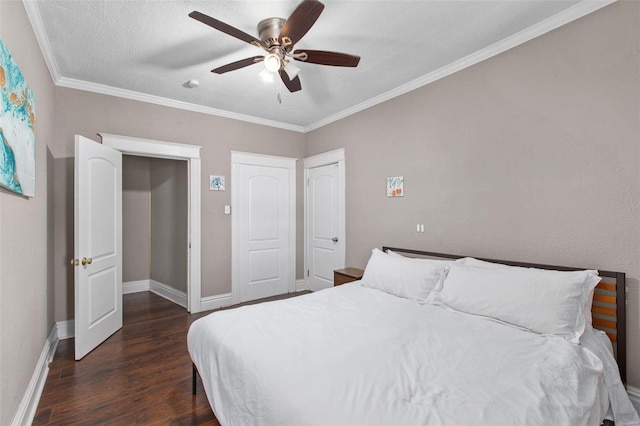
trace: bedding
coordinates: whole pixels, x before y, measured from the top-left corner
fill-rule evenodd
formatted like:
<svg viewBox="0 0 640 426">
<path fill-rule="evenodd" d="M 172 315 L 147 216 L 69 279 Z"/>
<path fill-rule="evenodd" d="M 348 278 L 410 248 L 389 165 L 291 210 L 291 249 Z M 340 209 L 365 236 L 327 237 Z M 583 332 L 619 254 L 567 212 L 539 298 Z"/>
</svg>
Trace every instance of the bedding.
<svg viewBox="0 0 640 426">
<path fill-rule="evenodd" d="M 610 352 L 596 353 L 586 345 L 572 343 L 559 336 L 538 334 L 487 318 L 470 315 L 444 306 L 421 304 L 355 282 L 298 297 L 217 312 L 193 322 L 188 334 L 188 346 L 191 357 L 201 376 L 208 399 L 218 420 L 224 425 L 389 425 L 418 424 L 441 425 L 536 425 L 547 424 L 570 425 L 599 425 L 609 398 L 601 393 L 606 391 L 624 401 L 612 405 L 617 424 L 638 424 L 638 416 L 625 405 L 622 386 Z M 581 337 L 587 341 L 592 338 L 590 330 Z"/>
</svg>

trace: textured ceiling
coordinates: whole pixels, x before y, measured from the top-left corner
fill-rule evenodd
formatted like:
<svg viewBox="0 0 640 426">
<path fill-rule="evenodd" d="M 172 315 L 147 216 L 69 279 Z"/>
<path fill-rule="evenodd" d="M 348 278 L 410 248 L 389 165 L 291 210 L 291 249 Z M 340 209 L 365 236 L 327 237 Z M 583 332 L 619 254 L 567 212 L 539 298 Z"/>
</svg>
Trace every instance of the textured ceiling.
<svg viewBox="0 0 640 426">
<path fill-rule="evenodd" d="M 176 102 L 177 106 L 304 131 L 398 94 L 434 79 L 429 77 L 454 71 L 475 57 L 483 59 L 480 52 L 496 53 L 528 39 L 521 34 L 541 34 L 566 21 L 608 3 L 564 0 L 454 1 L 323 1 L 326 7 L 316 23 L 295 48 L 332 50 L 359 55 L 363 58 L 357 68 L 339 68 L 297 62 L 303 91 L 290 94 L 280 82 L 264 83 L 259 75 L 262 63 L 222 75 L 211 74 L 210 69 L 241 59 L 261 54 L 261 50 L 215 30 L 186 16 L 195 9 L 258 37 L 256 23 L 269 16 L 288 17 L 299 2 L 295 1 L 87 0 L 24 0 L 56 84 L 104 92 L 119 91 L 127 96 L 153 95 L 152 101 Z M 189 88 L 184 84 L 191 79 L 198 79 L 201 87 Z M 282 104 L 276 101 L 277 90 L 282 91 Z"/>
</svg>

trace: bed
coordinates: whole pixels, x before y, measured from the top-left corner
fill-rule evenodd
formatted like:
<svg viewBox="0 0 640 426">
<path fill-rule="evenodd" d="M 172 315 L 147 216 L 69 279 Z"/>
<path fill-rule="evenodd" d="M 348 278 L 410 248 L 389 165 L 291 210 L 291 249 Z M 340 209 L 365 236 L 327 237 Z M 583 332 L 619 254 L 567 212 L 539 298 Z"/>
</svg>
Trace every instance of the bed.
<svg viewBox="0 0 640 426">
<path fill-rule="evenodd" d="M 222 425 L 391 425 L 418 424 L 441 425 L 488 425 L 519 424 L 600 425 L 605 418 L 615 420 L 617 425 L 640 424 L 623 386 L 626 370 L 624 324 L 624 272 L 598 271 L 603 280 L 593 278 L 593 270 L 503 261 L 386 247 L 374 250 L 361 281 L 289 299 L 216 312 L 193 322 L 188 334 L 188 348 L 196 371 L 200 374 L 208 400 Z M 524 284 L 515 294 L 502 284 L 514 281 Z M 567 294 L 554 294 L 569 281 Z"/>
</svg>

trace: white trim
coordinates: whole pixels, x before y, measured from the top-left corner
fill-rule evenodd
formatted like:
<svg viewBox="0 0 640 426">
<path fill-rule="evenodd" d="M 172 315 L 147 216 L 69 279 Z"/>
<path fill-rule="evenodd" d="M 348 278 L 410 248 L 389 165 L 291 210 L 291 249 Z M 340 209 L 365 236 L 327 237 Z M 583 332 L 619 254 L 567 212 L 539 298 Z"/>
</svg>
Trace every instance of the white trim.
<svg viewBox="0 0 640 426">
<path fill-rule="evenodd" d="M 232 303 L 232 293 L 227 293 L 225 294 L 203 297 L 201 303 L 202 311 L 207 311 L 221 308 L 222 307 L 230 306 Z"/>
<path fill-rule="evenodd" d="M 334 122 L 419 88 L 488 59 L 580 18 L 598 10 L 616 1 L 612 0 L 593 1 L 585 0 L 568 8 L 563 11 L 489 46 L 405 84 L 320 120 L 305 127 L 303 132 L 307 133 Z"/>
<path fill-rule="evenodd" d="M 345 148 L 339 148 L 331 151 L 315 155 L 310 157 L 304 158 L 303 163 L 305 169 L 313 168 L 336 163 L 340 162 L 345 160 Z"/>
<path fill-rule="evenodd" d="M 640 414 L 640 388 L 632 386 L 627 386 L 627 392 L 632 403 L 637 412 Z"/>
<path fill-rule="evenodd" d="M 294 158 L 262 154 L 258 154 L 236 151 L 231 151 L 231 160 L 232 164 L 239 164 L 263 166 L 268 167 L 291 168 L 295 169 L 298 159 Z"/>
<path fill-rule="evenodd" d="M 289 247 L 290 251 L 289 266 L 289 279 L 288 292 L 295 292 L 296 286 L 296 166 L 298 159 L 294 158 L 251 153 L 236 151 L 231 151 L 231 201 L 232 209 L 237 209 L 237 183 L 238 165 L 252 165 L 288 169 L 289 187 Z M 238 250 L 239 244 L 237 240 L 237 234 L 234 230 L 239 229 L 238 214 L 232 214 L 232 292 L 231 291 L 233 305 L 242 302 L 240 291 L 238 268 Z"/>
<path fill-rule="evenodd" d="M 150 279 L 140 280 L 135 281 L 123 282 L 122 287 L 122 295 L 136 293 L 145 291 L 149 291 L 150 287 Z"/>
<path fill-rule="evenodd" d="M 189 264 L 188 269 L 188 275 L 187 310 L 192 313 L 197 313 L 201 311 L 201 205 L 201 160 L 198 158 L 192 158 L 189 162 L 188 172 L 189 174 L 189 182 L 188 197 L 190 201 L 188 227 L 189 231 L 188 260 Z"/>
<path fill-rule="evenodd" d="M 16 413 L 13 418 L 10 424 L 13 426 L 31 425 L 35 416 L 42 392 L 44 388 L 49 370 L 49 364 L 53 359 L 58 343 L 57 326 L 54 325 L 45 341 L 39 358 L 30 381 Z"/>
<path fill-rule="evenodd" d="M 151 279 L 150 281 L 149 291 L 158 295 L 183 307 L 186 309 L 187 307 L 187 294 L 168 285 Z"/>
<path fill-rule="evenodd" d="M 64 321 L 60 321 L 56 323 L 57 335 L 58 339 L 61 340 L 72 338 L 75 336 L 75 324 L 74 320 L 68 320 Z"/>
<path fill-rule="evenodd" d="M 298 292 L 306 290 L 307 288 L 305 279 L 299 279 L 297 280 L 296 281 L 296 292 Z"/>
<path fill-rule="evenodd" d="M 61 77 L 54 81 L 57 86 L 92 92 L 107 95 L 179 109 L 247 122 L 260 125 L 303 133 L 305 127 L 296 125 L 257 117 L 191 103 L 125 89 L 64 77 Z"/>
<path fill-rule="evenodd" d="M 198 313 L 201 309 L 201 196 L 201 177 L 200 146 L 160 141 L 103 133 L 99 133 L 103 144 L 118 150 L 124 154 L 183 160 L 188 160 L 188 197 L 189 201 L 188 222 L 189 235 L 187 250 L 189 254 L 187 304 L 187 310 L 192 313 Z"/>
<path fill-rule="evenodd" d="M 47 35 L 37 3 L 35 0 L 22 0 L 23 4 L 37 40 L 39 46 L 50 74 L 52 80 L 54 84 L 57 84 L 61 78 L 59 70 L 52 47 Z"/>
<path fill-rule="evenodd" d="M 103 144 L 117 150 L 129 155 L 138 155 L 142 156 L 183 160 L 184 159 L 200 158 L 200 154 L 201 146 L 155 140 L 104 133 L 99 133 Z"/>
<path fill-rule="evenodd" d="M 309 268 L 308 258 L 309 254 L 308 246 L 309 242 L 308 239 L 309 233 L 308 228 L 310 225 L 308 217 L 308 190 L 309 170 L 313 168 L 334 164 L 338 164 L 338 176 L 339 180 L 338 187 L 338 213 L 340 218 L 338 226 L 338 236 L 340 244 L 338 245 L 339 255 L 341 260 L 340 264 L 336 266 L 336 269 L 344 268 L 346 263 L 346 172 L 345 149 L 341 148 L 335 150 L 308 157 L 303 160 L 304 168 L 304 261 L 304 273 L 305 279 Z"/>
</svg>

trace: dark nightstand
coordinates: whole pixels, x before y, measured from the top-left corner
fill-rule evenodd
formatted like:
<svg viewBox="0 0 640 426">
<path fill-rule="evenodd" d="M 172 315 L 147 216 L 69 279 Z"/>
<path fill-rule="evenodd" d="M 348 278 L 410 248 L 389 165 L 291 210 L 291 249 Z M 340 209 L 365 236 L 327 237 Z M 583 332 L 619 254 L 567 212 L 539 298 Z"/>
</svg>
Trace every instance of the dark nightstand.
<svg viewBox="0 0 640 426">
<path fill-rule="evenodd" d="M 334 273 L 334 286 L 336 286 L 351 282 L 358 280 L 362 278 L 364 271 L 361 269 L 348 267 L 350 268 L 335 270 Z"/>
</svg>

